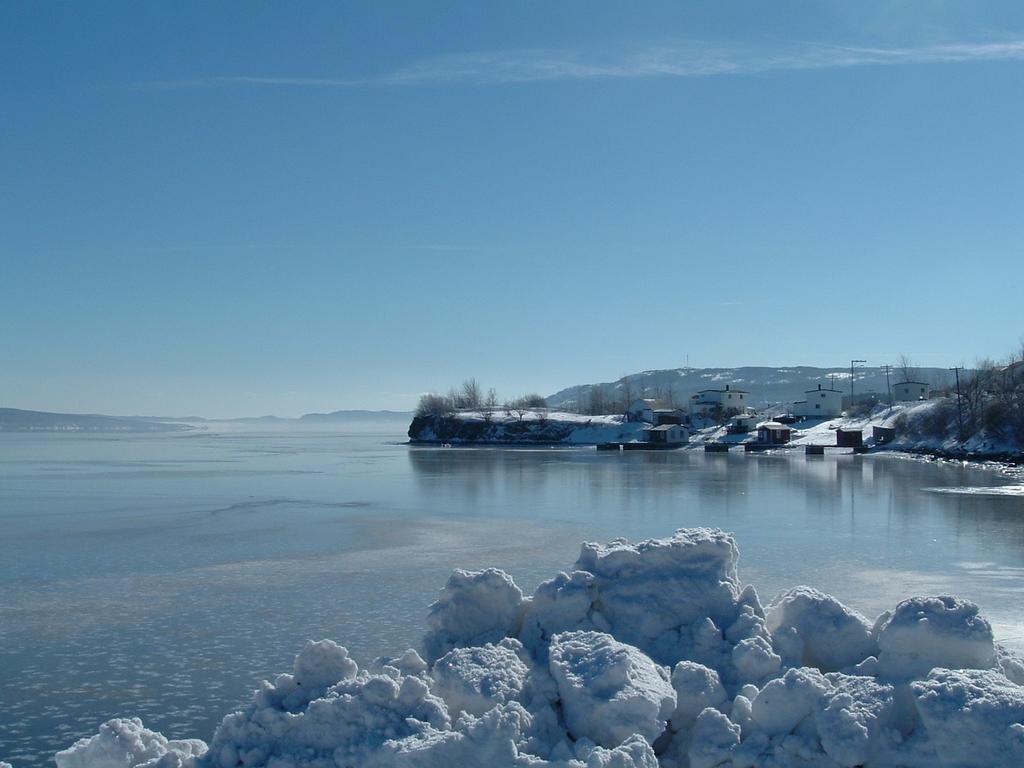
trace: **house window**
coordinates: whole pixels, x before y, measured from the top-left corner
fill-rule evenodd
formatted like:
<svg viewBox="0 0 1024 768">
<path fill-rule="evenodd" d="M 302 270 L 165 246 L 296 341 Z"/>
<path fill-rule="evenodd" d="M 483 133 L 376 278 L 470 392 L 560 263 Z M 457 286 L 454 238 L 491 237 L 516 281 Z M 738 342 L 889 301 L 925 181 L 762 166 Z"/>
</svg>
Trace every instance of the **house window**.
<svg viewBox="0 0 1024 768">
<path fill-rule="evenodd" d="M 815 404 L 815 408 L 817 409 L 820 409 L 820 404 Z"/>
</svg>

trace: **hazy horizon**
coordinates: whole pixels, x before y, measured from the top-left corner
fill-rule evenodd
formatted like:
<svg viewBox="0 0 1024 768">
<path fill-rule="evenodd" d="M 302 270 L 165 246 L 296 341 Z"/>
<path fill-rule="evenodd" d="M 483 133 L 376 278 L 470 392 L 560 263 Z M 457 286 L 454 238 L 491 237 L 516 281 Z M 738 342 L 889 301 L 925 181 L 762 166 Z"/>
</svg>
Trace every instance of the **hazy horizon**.
<svg viewBox="0 0 1024 768">
<path fill-rule="evenodd" d="M 57 408 L 23 408 L 19 406 L 0 402 L 0 408 L 12 408 L 19 410 L 82 415 L 101 415 L 122 418 L 140 417 L 144 418 L 173 419 L 184 421 L 195 418 L 207 421 L 228 421 L 269 419 L 296 420 L 308 416 L 322 416 L 340 413 L 355 414 L 384 414 L 393 413 L 405 415 L 415 412 L 415 402 L 408 407 L 388 406 L 377 408 L 338 408 L 306 409 L 293 413 L 241 413 L 230 415 L 214 413 L 202 413 L 195 409 L 186 409 L 173 413 L 158 408 L 152 411 L 131 413 L 103 412 L 96 410 L 69 410 Z M 845 390 L 848 366 L 811 366 L 799 364 L 771 366 L 738 366 L 725 368 L 718 366 L 699 367 L 693 366 L 662 369 L 647 369 L 629 372 L 623 376 L 642 377 L 646 374 L 672 370 L 698 371 L 741 370 L 747 368 L 755 368 L 770 371 L 784 371 L 792 369 L 815 369 L 836 374 Z M 549 398 L 579 386 L 613 384 L 624 378 L 620 376 L 604 380 L 577 381 L 549 392 L 539 393 Z M 882 376 L 881 367 L 857 365 L 858 380 L 866 375 L 877 379 Z M 915 369 L 947 372 L 952 369 L 939 368 L 932 366 L 914 366 Z M 902 376 L 897 366 L 892 367 L 892 376 L 894 382 Z M 765 382 L 746 383 L 756 390 L 764 389 Z M 675 395 L 691 394 L 684 381 L 683 389 L 676 390 Z M 499 402 L 511 399 L 511 395 L 502 392 Z M 650 392 L 644 393 L 638 389 L 637 396 L 652 396 Z M 458 388 L 461 380 L 444 389 Z M 717 378 L 707 384 L 714 387 L 719 383 Z M 931 383 L 932 376 L 928 375 L 921 378 Z M 737 379 L 737 383 L 743 386 L 744 379 Z M 875 387 L 868 391 L 881 391 Z"/>
</svg>

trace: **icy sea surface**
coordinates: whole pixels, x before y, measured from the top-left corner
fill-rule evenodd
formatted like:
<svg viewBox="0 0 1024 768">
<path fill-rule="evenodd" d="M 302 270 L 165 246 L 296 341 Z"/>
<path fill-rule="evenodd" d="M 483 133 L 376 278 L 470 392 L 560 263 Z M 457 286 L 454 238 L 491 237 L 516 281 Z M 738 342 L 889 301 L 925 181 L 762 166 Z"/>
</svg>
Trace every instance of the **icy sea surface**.
<svg viewBox="0 0 1024 768">
<path fill-rule="evenodd" d="M 137 716 L 171 738 L 209 738 L 223 714 L 244 702 L 258 680 L 287 669 L 306 638 L 335 638 L 361 662 L 416 644 L 422 634 L 426 609 L 454 567 L 500 566 L 527 592 L 576 560 L 580 541 L 667 536 L 680 526 L 716 526 L 735 533 L 741 550 L 740 577 L 756 586 L 764 602 L 793 584 L 810 583 L 871 617 L 913 594 L 956 593 L 979 603 L 1000 641 L 1024 651 L 1024 500 L 1020 479 L 991 469 L 891 456 L 711 455 L 695 452 L 611 454 L 587 449 L 444 449 L 403 446 L 400 425 L 389 432 L 359 434 L 215 431 L 148 435 L 0 434 L 0 757 L 20 768 L 51 764 L 51 755 L 113 716 Z"/>
</svg>

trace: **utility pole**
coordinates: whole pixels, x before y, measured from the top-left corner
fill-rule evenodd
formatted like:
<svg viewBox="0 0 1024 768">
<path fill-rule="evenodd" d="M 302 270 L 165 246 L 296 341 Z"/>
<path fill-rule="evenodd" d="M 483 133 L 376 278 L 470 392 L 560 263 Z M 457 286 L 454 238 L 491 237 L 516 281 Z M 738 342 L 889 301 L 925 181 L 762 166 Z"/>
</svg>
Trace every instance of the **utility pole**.
<svg viewBox="0 0 1024 768">
<path fill-rule="evenodd" d="M 854 370 L 855 364 L 860 363 L 865 363 L 868 361 L 859 359 L 851 360 L 850 373 L 851 373 L 850 386 L 851 397 L 850 408 L 852 412 L 854 405 Z"/>
<path fill-rule="evenodd" d="M 889 364 L 885 364 L 881 367 L 885 371 L 887 386 L 887 394 L 890 411 L 893 404 L 891 391 L 890 380 L 890 374 L 893 367 Z"/>
<path fill-rule="evenodd" d="M 956 376 L 957 399 L 958 409 L 958 418 L 959 440 L 962 444 L 964 438 L 963 419 L 961 393 L 959 371 L 964 369 L 962 367 L 954 367 L 949 369 L 954 371 Z"/>
</svg>

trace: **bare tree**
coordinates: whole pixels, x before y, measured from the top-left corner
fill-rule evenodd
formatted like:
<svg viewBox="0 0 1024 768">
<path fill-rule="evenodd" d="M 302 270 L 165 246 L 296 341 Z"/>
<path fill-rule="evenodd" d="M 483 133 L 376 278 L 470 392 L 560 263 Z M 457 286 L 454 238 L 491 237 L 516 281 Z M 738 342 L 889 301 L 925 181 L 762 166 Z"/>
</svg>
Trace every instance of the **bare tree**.
<svg viewBox="0 0 1024 768">
<path fill-rule="evenodd" d="M 537 408 L 547 408 L 547 401 L 545 397 L 537 393 L 530 393 L 523 396 L 521 399 L 528 407 Z"/>
<path fill-rule="evenodd" d="M 488 410 L 492 410 L 498 408 L 498 399 L 496 391 L 492 386 L 488 391 L 485 401 L 485 406 Z"/>
<path fill-rule="evenodd" d="M 421 396 L 415 412 L 417 416 L 441 416 L 451 414 L 454 410 L 454 406 L 450 398 L 434 393 L 428 393 Z"/>
<path fill-rule="evenodd" d="M 903 381 L 916 381 L 918 376 L 918 372 L 910 357 L 905 354 L 900 354 L 895 367 L 896 371 L 901 375 Z"/>
<path fill-rule="evenodd" d="M 447 394 L 448 399 L 452 405 L 453 409 L 458 410 L 464 407 L 463 403 L 463 399 L 460 392 L 453 387 L 450 387 Z"/>
<path fill-rule="evenodd" d="M 624 375 L 622 378 L 622 399 L 621 408 L 617 409 L 624 413 L 629 407 L 633 400 L 633 392 L 630 379 L 628 375 Z"/>
<path fill-rule="evenodd" d="M 483 399 L 480 385 L 474 376 L 463 381 L 461 388 L 462 408 L 474 410 L 479 410 L 483 403 Z"/>
</svg>

